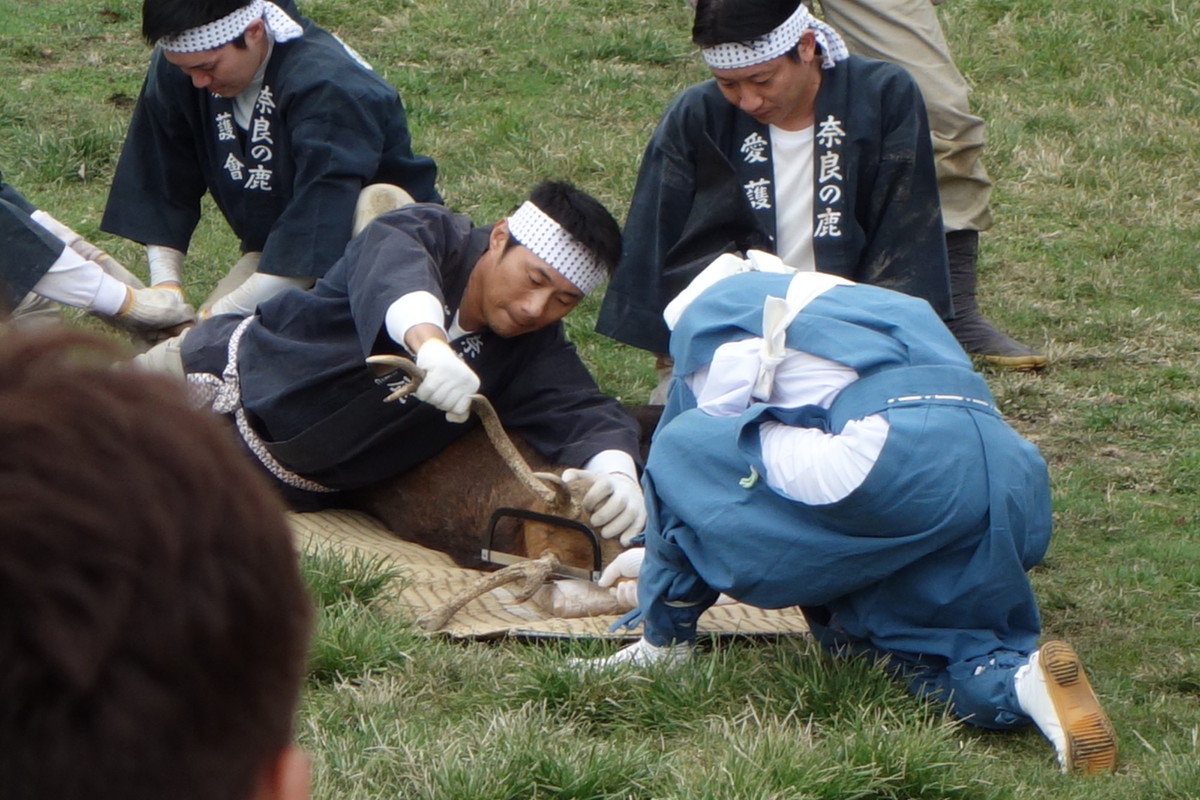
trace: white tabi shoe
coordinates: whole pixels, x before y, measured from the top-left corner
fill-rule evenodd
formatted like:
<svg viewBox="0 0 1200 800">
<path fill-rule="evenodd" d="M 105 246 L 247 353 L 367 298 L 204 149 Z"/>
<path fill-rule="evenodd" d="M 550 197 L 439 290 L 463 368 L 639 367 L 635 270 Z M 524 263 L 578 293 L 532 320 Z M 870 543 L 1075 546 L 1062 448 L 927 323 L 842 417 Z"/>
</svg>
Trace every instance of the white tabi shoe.
<svg viewBox="0 0 1200 800">
<path fill-rule="evenodd" d="M 622 667 L 643 668 L 661 664 L 670 666 L 682 664 L 690 659 L 694 646 L 691 642 L 679 642 L 664 646 L 655 646 L 643 638 L 607 657 L 591 659 L 569 659 L 567 663 L 571 667 L 591 670 Z"/>
<path fill-rule="evenodd" d="M 1016 694 L 1022 709 L 1030 716 L 1046 738 L 1054 745 L 1062 771 L 1090 774 L 1114 771 L 1117 759 L 1117 743 L 1115 731 L 1088 681 L 1079 657 L 1070 645 L 1060 640 L 1046 643 L 1031 655 L 1028 664 L 1018 669 L 1014 678 Z"/>
</svg>

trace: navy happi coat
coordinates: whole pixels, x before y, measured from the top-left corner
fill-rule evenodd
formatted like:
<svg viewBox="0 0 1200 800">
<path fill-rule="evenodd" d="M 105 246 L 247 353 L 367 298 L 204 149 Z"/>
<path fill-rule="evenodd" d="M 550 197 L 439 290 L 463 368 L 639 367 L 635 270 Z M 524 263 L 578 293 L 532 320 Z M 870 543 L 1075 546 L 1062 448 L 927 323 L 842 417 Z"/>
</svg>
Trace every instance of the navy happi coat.
<svg viewBox="0 0 1200 800">
<path fill-rule="evenodd" d="M 105 231 L 146 244 L 166 245 L 185 252 L 200 216 L 202 195 L 209 191 L 240 241 L 242 251 L 262 251 L 259 272 L 292 277 L 321 276 L 341 255 L 351 235 L 354 207 L 360 190 L 366 183 L 385 182 L 403 186 L 418 202 L 441 202 L 435 187 L 436 166 L 432 159 L 413 154 L 404 106 L 395 88 L 359 61 L 336 37 L 302 17 L 303 36 L 274 46 L 248 131 L 243 131 L 233 120 L 233 101 L 193 87 L 187 75 L 155 52 L 130 124 L 100 227 Z"/>
<path fill-rule="evenodd" d="M 261 304 L 242 336 L 237 356 L 242 408 L 273 456 L 291 471 L 330 488 L 345 490 L 371 485 L 421 463 L 464 434 L 478 419 L 465 424 L 447 423 L 444 412 L 411 397 L 400 403 L 383 403 L 390 391 L 365 364 L 366 355 L 405 352 L 385 332 L 385 314 L 394 300 L 413 291 L 428 291 L 444 303 L 448 331 L 474 266 L 487 247 L 490 227 L 473 227 L 469 219 L 434 204 L 415 204 L 380 216 L 352 241 L 344 255 L 310 291 L 288 290 Z M 482 380 L 479 391 L 491 401 L 503 423 L 554 462 L 578 467 L 602 450 L 617 449 L 638 456 L 637 427 L 616 401 L 601 392 L 558 323 L 526 334 L 504 339 L 485 329 L 456 338 L 451 344 Z M 184 367 L 191 381 L 204 374 L 218 380 L 227 365 L 229 337 L 242 319 L 224 314 L 194 327 L 183 344 Z"/>
<path fill-rule="evenodd" d="M 945 319 L 951 312 L 948 271 L 936 175 L 926 111 L 917 86 L 903 69 L 893 64 L 852 56 L 824 72 L 815 107 L 814 201 L 814 247 L 817 270 L 860 282 L 882 286 L 925 299 Z M 775 205 L 769 129 L 727 101 L 713 80 L 686 89 L 671 102 L 645 151 L 624 232 L 624 254 L 606 293 L 596 327 L 603 334 L 651 352 L 667 352 L 669 334 L 660 315 L 665 305 L 719 254 L 755 248 L 774 252 Z"/>
</svg>

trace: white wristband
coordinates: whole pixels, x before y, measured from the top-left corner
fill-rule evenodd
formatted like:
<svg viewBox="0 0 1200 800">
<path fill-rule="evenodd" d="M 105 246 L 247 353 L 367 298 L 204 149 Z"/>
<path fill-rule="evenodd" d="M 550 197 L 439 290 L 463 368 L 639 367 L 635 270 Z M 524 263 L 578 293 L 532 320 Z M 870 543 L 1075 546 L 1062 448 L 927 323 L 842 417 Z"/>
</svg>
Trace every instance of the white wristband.
<svg viewBox="0 0 1200 800">
<path fill-rule="evenodd" d="M 170 247 L 158 245 L 147 245 L 146 250 L 151 286 L 169 282 L 182 284 L 181 274 L 185 254 L 181 251 Z"/>
</svg>

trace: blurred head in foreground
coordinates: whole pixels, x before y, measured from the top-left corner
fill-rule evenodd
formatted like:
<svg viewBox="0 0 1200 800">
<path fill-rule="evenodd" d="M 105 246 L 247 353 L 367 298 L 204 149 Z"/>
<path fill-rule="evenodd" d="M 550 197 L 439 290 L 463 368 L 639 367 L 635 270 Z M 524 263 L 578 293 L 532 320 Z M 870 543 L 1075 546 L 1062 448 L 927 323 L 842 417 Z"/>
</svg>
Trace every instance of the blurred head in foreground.
<svg viewBox="0 0 1200 800">
<path fill-rule="evenodd" d="M 0 771 L 8 800 L 99 800 L 239 800 L 308 797 L 308 758 L 291 744 L 293 718 L 304 670 L 312 612 L 280 503 L 214 420 L 189 408 L 181 388 L 169 378 L 112 367 L 112 346 L 85 334 L 63 330 L 52 334 L 0 333 L 0 663 Z"/>
</svg>

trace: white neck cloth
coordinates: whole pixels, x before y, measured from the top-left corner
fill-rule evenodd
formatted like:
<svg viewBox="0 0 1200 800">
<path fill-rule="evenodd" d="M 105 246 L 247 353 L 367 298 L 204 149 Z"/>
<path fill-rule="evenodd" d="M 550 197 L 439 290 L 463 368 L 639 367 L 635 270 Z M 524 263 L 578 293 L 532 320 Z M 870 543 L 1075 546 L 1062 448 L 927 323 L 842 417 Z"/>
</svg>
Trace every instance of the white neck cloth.
<svg viewBox="0 0 1200 800">
<path fill-rule="evenodd" d="M 513 238 L 547 263 L 586 295 L 599 286 L 605 278 L 605 271 L 598 258 L 571 235 L 558 223 L 530 201 L 525 201 L 508 219 L 509 231 Z"/>
<path fill-rule="evenodd" d="M 823 69 L 833 68 L 836 62 L 848 58 L 849 54 L 845 44 L 839 34 L 828 25 L 813 16 L 801 2 L 794 13 L 777 28 L 764 36 L 745 42 L 729 42 L 702 49 L 704 60 L 711 69 L 737 69 L 756 65 L 780 57 L 795 47 L 804 31 L 812 29 L 822 50 Z"/>
<path fill-rule="evenodd" d="M 285 42 L 301 36 L 303 31 L 302 27 L 276 4 L 265 0 L 252 0 L 249 4 L 218 20 L 186 30 L 174 36 L 163 37 L 157 44 L 166 51 L 177 53 L 191 53 L 211 50 L 224 46 L 240 36 L 253 21 L 262 17 L 275 42 Z"/>
</svg>

